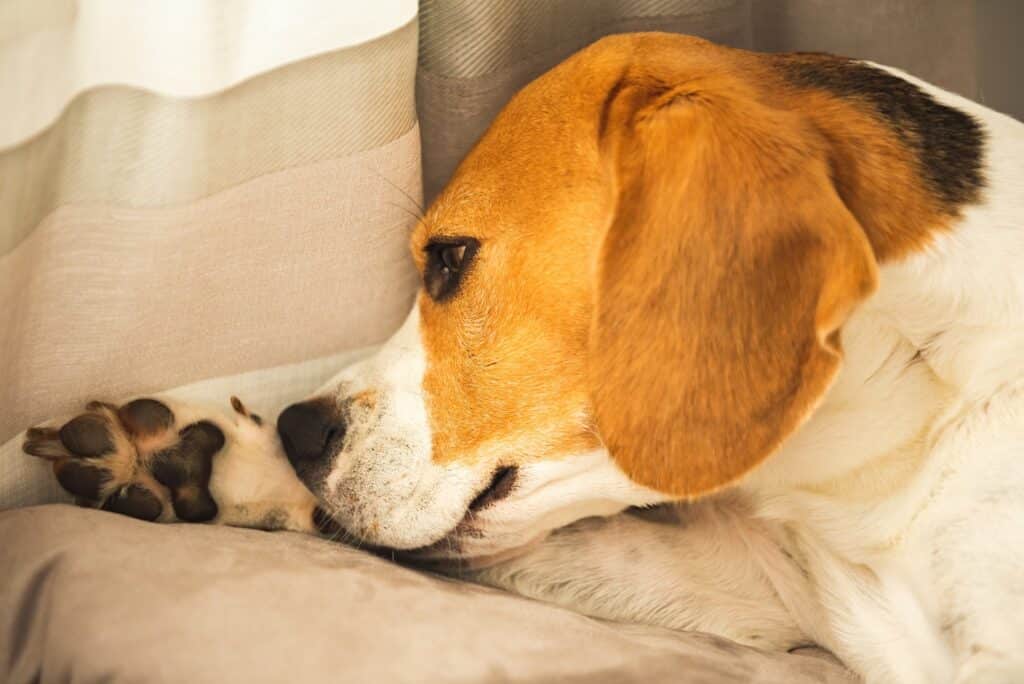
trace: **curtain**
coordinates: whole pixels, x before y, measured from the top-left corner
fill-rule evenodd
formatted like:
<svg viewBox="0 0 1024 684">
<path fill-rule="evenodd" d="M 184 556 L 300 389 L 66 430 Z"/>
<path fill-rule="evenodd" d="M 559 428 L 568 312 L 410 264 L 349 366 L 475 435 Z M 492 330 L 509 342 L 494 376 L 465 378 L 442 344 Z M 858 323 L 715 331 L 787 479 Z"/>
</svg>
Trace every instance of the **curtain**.
<svg viewBox="0 0 1024 684">
<path fill-rule="evenodd" d="M 232 392 L 268 412 L 312 389 L 350 357 L 344 353 L 381 341 L 408 312 L 416 281 L 405 243 L 420 202 L 420 153 L 414 98 L 418 27 L 415 0 L 378 0 L 368 7 L 361 3 L 306 0 L 301 5 L 269 0 L 0 0 L 0 343 L 0 507 L 63 499 L 44 463 L 20 454 L 21 430 L 43 420 L 77 411 L 91 398 L 116 399 L 174 388 L 224 403 Z"/>
<path fill-rule="evenodd" d="M 302 395 L 398 327 L 418 284 L 407 254 L 406 237 L 425 199 L 433 198 L 494 115 L 517 89 L 585 44 L 609 33 L 645 30 L 686 32 L 738 47 L 766 50 L 826 50 L 888 63 L 1020 117 L 1024 110 L 1015 76 L 1024 49 L 1017 41 L 1024 3 L 982 0 L 421 0 L 378 0 L 373 3 L 255 0 L 0 0 L 0 507 L 62 498 L 43 464 L 19 453 L 23 428 L 80 409 L 86 400 L 120 398 L 170 389 L 183 396 L 223 400 L 234 391 L 265 412 Z"/>
</svg>

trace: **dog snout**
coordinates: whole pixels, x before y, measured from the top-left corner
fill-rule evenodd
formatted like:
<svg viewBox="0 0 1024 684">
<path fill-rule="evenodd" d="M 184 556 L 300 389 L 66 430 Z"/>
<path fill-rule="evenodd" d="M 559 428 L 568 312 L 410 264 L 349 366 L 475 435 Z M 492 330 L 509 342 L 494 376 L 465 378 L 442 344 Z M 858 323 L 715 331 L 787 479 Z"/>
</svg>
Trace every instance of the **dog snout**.
<svg viewBox="0 0 1024 684">
<path fill-rule="evenodd" d="M 286 454 L 293 467 L 298 470 L 315 464 L 328 457 L 345 436 L 346 423 L 343 417 L 333 403 L 320 399 L 313 399 L 289 405 L 280 415 L 277 424 L 278 432 Z"/>
</svg>

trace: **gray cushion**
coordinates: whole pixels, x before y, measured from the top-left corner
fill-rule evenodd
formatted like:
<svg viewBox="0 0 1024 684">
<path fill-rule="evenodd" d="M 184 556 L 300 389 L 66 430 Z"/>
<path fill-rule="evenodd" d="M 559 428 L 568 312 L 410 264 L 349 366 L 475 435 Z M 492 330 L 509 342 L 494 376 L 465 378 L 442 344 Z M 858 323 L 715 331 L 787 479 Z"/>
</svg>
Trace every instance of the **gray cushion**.
<svg viewBox="0 0 1024 684">
<path fill-rule="evenodd" d="M 300 535 L 194 525 L 159 525 L 66 505 L 52 505 L 0 512 L 0 681 L 143 681 L 147 682 L 306 681 L 458 681 L 777 682 L 848 682 L 853 678 L 831 659 L 812 651 L 806 654 L 768 654 L 705 635 L 607 623 L 478 586 L 418 573 L 339 544 Z"/>
</svg>

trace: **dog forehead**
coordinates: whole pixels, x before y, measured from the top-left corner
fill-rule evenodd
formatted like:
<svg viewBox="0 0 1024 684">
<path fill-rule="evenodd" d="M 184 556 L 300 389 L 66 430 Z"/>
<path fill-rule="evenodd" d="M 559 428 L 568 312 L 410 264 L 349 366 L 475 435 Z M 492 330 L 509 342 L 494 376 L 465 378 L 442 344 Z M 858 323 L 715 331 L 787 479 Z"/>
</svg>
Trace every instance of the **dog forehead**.
<svg viewBox="0 0 1024 684">
<path fill-rule="evenodd" d="M 579 234 L 576 227 L 600 225 L 599 216 L 607 215 L 614 200 L 607 164 L 603 164 L 598 136 L 598 110 L 593 106 L 581 107 L 561 95 L 561 91 L 572 92 L 568 87 L 555 88 L 550 81 L 567 87 L 570 75 L 555 71 L 528 85 L 504 109 L 457 168 L 447 185 L 411 234 L 414 255 L 434 237 L 464 235 L 480 239 L 523 238 L 540 241 L 559 240 Z M 591 100 L 604 96 L 595 90 Z"/>
</svg>

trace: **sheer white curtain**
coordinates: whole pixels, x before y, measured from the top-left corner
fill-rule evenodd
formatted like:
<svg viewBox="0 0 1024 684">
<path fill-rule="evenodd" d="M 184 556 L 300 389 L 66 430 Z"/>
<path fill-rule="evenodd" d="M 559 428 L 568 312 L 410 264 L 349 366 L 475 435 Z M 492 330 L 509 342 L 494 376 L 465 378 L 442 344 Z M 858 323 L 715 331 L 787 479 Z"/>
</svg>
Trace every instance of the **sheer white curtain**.
<svg viewBox="0 0 1024 684">
<path fill-rule="evenodd" d="M 420 193 L 420 153 L 414 101 L 417 39 L 416 0 L 359 3 L 308 0 L 300 4 L 268 0 L 0 0 L 0 352 L 0 507 L 59 498 L 42 464 L 20 454 L 20 431 L 31 424 L 78 409 L 90 398 L 116 399 L 193 383 L 187 391 L 225 400 L 231 391 L 248 391 L 247 402 L 270 409 L 309 389 L 342 363 L 333 356 L 378 342 L 399 324 L 416 284 L 405 241 Z"/>
</svg>

